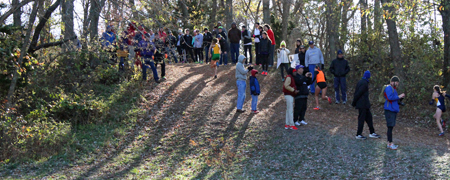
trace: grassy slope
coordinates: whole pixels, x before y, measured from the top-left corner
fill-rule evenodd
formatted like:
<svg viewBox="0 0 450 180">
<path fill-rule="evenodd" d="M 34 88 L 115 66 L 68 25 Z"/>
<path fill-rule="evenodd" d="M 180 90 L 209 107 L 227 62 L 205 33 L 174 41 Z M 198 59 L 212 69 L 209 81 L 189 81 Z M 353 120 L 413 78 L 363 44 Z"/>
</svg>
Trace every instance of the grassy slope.
<svg viewBox="0 0 450 180">
<path fill-rule="evenodd" d="M 206 65 L 177 65 L 168 67 L 168 80 L 161 84 L 132 82 L 123 85 L 122 91 L 118 87 L 111 93 L 105 93 L 105 98 L 110 98 L 111 106 L 120 107 L 115 117 L 119 118 L 119 122 L 84 126 L 77 128 L 75 135 L 78 142 L 61 154 L 35 162 L 29 161 L 20 163 L 1 165 L 0 170 L 0 177 L 26 179 L 32 178 L 79 179 L 131 178 L 146 179 L 288 179 L 321 178 L 396 178 L 437 179 L 450 178 L 449 151 L 450 143 L 448 137 L 440 138 L 436 137 L 436 130 L 417 127 L 406 119 L 400 119 L 394 131 L 394 139 L 400 146 L 399 151 L 390 151 L 385 149 L 385 123 L 380 109 L 375 107 L 374 120 L 376 131 L 383 135 L 383 139 L 360 141 L 355 140 L 357 111 L 347 105 L 324 105 L 321 112 L 312 111 L 312 95 L 309 101 L 309 109 L 306 116 L 309 125 L 300 127 L 298 131 L 284 130 L 285 102 L 280 90 L 281 84 L 278 72 L 266 77 L 259 76 L 262 91 L 258 106 L 261 113 L 257 115 L 235 113 L 236 90 L 233 66 L 220 67 L 218 79 L 214 80 L 211 75 L 213 71 Z M 251 98 L 247 97 L 245 106 L 249 111 Z M 368 134 L 366 125 L 364 134 Z"/>
</svg>

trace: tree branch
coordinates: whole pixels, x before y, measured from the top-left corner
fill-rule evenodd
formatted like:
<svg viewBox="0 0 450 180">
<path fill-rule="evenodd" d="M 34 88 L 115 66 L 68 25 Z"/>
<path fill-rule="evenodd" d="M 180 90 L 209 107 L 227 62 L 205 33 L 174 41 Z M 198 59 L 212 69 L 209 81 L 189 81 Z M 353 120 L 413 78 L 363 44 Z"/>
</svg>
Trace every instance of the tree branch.
<svg viewBox="0 0 450 180">
<path fill-rule="evenodd" d="M 50 17 L 53 12 L 59 5 L 61 1 L 62 0 L 57 0 L 53 5 L 48 8 L 46 12 L 42 18 L 40 18 L 39 23 L 36 27 L 34 33 L 33 38 L 30 44 L 28 51 L 29 53 L 35 51 L 34 48 L 36 47 L 39 36 L 41 31 L 44 27 L 47 21 Z"/>
<path fill-rule="evenodd" d="M 0 24 L 3 24 L 6 19 L 12 14 L 20 8 L 25 5 L 35 0 L 25 0 L 23 1 L 15 7 L 11 7 L 11 9 L 1 16 L 0 17 Z"/>
<path fill-rule="evenodd" d="M 51 46 L 56 46 L 66 43 L 68 41 L 73 40 L 77 38 L 77 36 L 74 36 L 68 39 L 65 39 L 61 41 L 49 43 L 42 44 L 34 48 L 33 49 L 31 52 L 28 53 L 32 53 L 40 49 L 44 48 L 53 47 Z"/>
</svg>

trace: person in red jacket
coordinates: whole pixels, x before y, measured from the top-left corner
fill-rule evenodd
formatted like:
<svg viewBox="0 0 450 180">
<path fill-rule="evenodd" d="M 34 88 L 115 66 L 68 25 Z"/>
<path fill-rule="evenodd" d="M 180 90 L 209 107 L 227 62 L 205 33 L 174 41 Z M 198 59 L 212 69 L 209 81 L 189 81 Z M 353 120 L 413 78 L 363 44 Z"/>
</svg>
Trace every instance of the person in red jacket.
<svg viewBox="0 0 450 180">
<path fill-rule="evenodd" d="M 274 50 L 276 42 L 275 39 L 274 33 L 271 28 L 270 25 L 266 24 L 264 26 L 264 31 L 266 31 L 268 35 L 272 42 L 272 43 L 270 51 L 269 60 L 269 67 L 273 67 L 272 66 L 274 62 Z"/>
<path fill-rule="evenodd" d="M 285 129 L 288 129 L 297 130 L 294 123 L 293 118 L 293 113 L 294 98 L 299 91 L 297 89 L 295 83 L 294 77 L 294 73 L 296 73 L 296 70 L 292 68 L 289 68 L 287 76 L 283 86 L 283 91 L 286 101 L 287 106 L 286 115 L 286 122 Z"/>
</svg>

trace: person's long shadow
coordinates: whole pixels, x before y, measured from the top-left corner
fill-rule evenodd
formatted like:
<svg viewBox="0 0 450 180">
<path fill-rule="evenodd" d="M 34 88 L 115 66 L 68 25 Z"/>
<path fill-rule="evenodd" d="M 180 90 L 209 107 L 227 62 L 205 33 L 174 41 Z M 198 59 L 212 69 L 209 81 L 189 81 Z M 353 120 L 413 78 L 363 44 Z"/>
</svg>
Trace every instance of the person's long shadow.
<svg viewBox="0 0 450 180">
<path fill-rule="evenodd" d="M 210 76 L 204 76 L 199 80 L 195 82 L 184 91 L 175 102 L 177 102 L 187 96 L 190 97 L 187 101 L 185 100 L 184 104 L 191 104 L 198 96 L 203 90 L 206 86 L 205 80 L 212 77 Z M 126 168 L 112 174 L 102 176 L 102 178 L 107 178 L 120 177 L 124 176 L 128 173 L 134 168 L 139 166 L 144 160 L 153 156 L 152 149 L 145 149 L 138 153 L 144 155 L 144 157 L 139 156 L 131 160 L 134 161 L 126 167 Z M 186 110 L 187 110 L 188 106 L 182 107 L 174 106 L 169 109 L 163 112 L 162 114 L 167 114 L 164 118 L 165 124 L 161 123 L 155 129 L 161 130 L 164 127 L 170 127 L 174 125 L 177 121 L 173 121 L 169 122 L 169 114 L 176 113 L 180 114 Z M 199 129 L 205 122 L 200 120 L 206 115 L 201 115 L 195 122 L 194 128 L 188 131 L 186 131 L 189 136 L 194 137 L 198 135 Z M 143 143 L 148 147 L 150 147 L 155 143 L 159 142 L 162 137 L 166 134 L 168 130 L 158 132 L 158 135 L 151 138 L 147 140 Z M 174 155 L 167 161 L 174 161 L 173 166 L 167 169 L 173 169 L 177 163 L 176 161 L 182 161 L 182 155 L 187 155 L 184 153 L 182 154 Z M 187 138 L 183 140 L 183 146 L 179 148 L 181 153 L 183 149 L 188 149 L 191 141 Z M 211 108 L 215 103 L 211 103 L 210 105 L 202 108 L 202 110 L 195 110 L 201 112 L 206 112 L 206 110 Z M 231 74 L 235 72 L 229 72 L 223 77 L 218 79 L 217 83 L 219 83 L 227 79 L 226 75 Z M 213 95 L 213 102 L 215 102 L 221 94 L 220 91 Z M 229 88 L 229 85 L 225 85 L 222 90 Z M 169 174 L 168 172 L 163 174 Z"/>
<path fill-rule="evenodd" d="M 82 178 L 91 176 L 101 168 L 112 161 L 127 148 L 130 143 L 137 137 L 144 126 L 141 124 L 137 124 L 134 133 L 131 133 L 121 141 L 127 143 L 122 143 L 116 152 L 106 158 L 106 160 L 101 161 L 95 165 L 91 165 L 93 166 L 83 174 L 79 175 L 77 179 L 82 179 Z M 176 81 L 161 97 L 149 112 L 153 115 L 155 115 L 163 105 L 168 95 L 169 95 L 177 89 L 182 83 L 190 78 L 195 75 L 200 75 L 196 72 L 197 68 L 202 68 L 200 67 L 194 67 L 189 71 L 193 71 Z M 183 96 L 193 95 L 192 90 L 195 88 L 197 95 L 200 91 L 202 86 L 196 86 L 203 81 L 209 77 L 204 76 L 199 80 L 189 86 L 179 97 L 185 97 Z M 175 122 L 171 122 L 170 126 L 171 125 Z"/>
</svg>

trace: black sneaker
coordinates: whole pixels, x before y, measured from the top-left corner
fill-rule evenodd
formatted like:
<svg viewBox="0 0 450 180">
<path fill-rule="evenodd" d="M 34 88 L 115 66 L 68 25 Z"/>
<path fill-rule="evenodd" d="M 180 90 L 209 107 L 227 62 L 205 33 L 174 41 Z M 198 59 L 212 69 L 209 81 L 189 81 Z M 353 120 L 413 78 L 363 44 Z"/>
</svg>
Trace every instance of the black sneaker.
<svg viewBox="0 0 450 180">
<path fill-rule="evenodd" d="M 216 80 L 217 76 L 217 75 L 215 75 L 214 77 Z"/>
<path fill-rule="evenodd" d="M 356 138 L 356 139 L 360 139 L 363 140 L 367 139 L 367 138 L 361 135 L 357 135 Z"/>
</svg>

